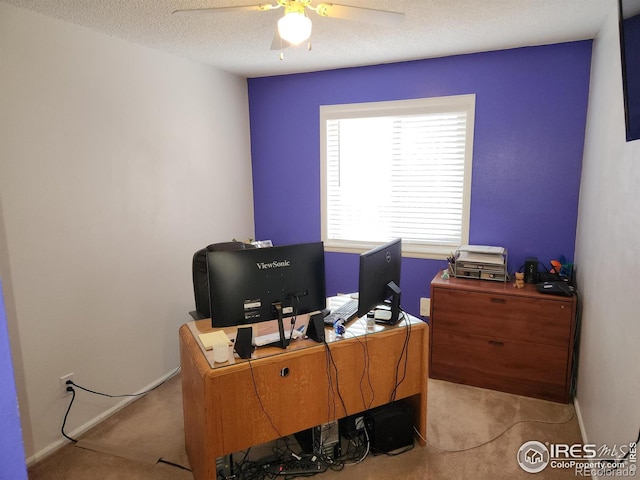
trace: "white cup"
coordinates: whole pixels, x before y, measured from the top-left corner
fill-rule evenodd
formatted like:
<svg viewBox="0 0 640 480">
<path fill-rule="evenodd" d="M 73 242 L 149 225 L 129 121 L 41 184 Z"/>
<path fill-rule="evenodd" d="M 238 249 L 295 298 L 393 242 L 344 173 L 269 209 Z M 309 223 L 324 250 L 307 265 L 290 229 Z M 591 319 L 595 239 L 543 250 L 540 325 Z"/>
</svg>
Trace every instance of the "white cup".
<svg viewBox="0 0 640 480">
<path fill-rule="evenodd" d="M 217 343 L 213 345 L 213 355 L 215 363 L 223 363 L 228 361 L 229 355 L 229 348 L 228 344 L 224 343 Z"/>
</svg>

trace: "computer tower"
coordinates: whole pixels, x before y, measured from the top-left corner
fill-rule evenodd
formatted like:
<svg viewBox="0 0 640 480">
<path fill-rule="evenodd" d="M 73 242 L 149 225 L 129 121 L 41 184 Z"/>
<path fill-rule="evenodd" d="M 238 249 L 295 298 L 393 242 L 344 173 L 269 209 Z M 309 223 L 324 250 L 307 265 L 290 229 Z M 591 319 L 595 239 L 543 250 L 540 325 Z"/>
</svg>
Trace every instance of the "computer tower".
<svg viewBox="0 0 640 480">
<path fill-rule="evenodd" d="M 341 453 L 340 437 L 339 432 L 339 423 L 336 421 L 324 424 L 293 434 L 302 449 L 303 453 L 320 453 L 327 457 L 332 459 L 340 457 Z"/>
<path fill-rule="evenodd" d="M 355 414 L 339 419 L 339 431 L 340 435 L 346 439 L 352 439 L 361 432 L 362 432 L 365 427 L 364 422 L 364 418 L 366 411 L 361 413 Z"/>
<path fill-rule="evenodd" d="M 411 409 L 406 405 L 399 402 L 391 403 L 369 411 L 365 413 L 365 427 L 369 436 L 371 452 L 375 454 L 378 453 L 387 453 L 413 446 L 414 437 L 413 424 L 413 414 Z"/>
</svg>

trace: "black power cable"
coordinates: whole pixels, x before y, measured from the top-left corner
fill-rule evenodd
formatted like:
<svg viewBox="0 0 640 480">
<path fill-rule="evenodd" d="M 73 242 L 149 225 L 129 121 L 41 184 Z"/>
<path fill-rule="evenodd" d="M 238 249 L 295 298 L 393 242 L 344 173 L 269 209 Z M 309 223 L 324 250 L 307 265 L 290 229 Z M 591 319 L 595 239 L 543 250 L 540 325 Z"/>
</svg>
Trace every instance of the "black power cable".
<svg viewBox="0 0 640 480">
<path fill-rule="evenodd" d="M 136 394 L 111 395 L 95 391 L 81 386 L 75 383 L 71 380 L 67 380 L 67 391 L 72 393 L 72 397 L 64 417 L 61 429 L 61 432 L 64 437 L 77 444 L 77 440 L 67 435 L 64 431 L 65 425 L 72 406 L 75 399 L 76 392 L 73 387 L 86 391 L 86 392 L 111 398 L 132 397 L 140 396 L 150 392 L 156 389 L 165 383 L 170 379 L 177 374 L 181 367 L 178 367 L 175 371 L 170 374 L 166 379 L 154 387 L 146 391 Z"/>
<path fill-rule="evenodd" d="M 404 317 L 405 323 L 405 337 L 402 349 L 396 366 L 395 381 L 395 385 L 390 397 L 390 403 L 396 401 L 397 390 L 406 377 L 407 365 L 408 365 L 409 343 L 412 329 L 411 322 L 406 313 L 401 308 L 401 312 Z M 400 379 L 398 379 L 401 364 L 404 357 L 404 361 L 402 375 Z"/>
<path fill-rule="evenodd" d="M 328 365 L 333 366 L 335 377 L 336 388 L 336 392 L 344 410 L 345 416 L 348 415 L 347 407 L 341 394 L 338 376 L 338 369 L 332 354 L 329 344 L 324 340 L 325 352 L 328 359 Z M 331 373 L 329 368 L 328 371 L 329 382 L 331 382 Z"/>
<path fill-rule="evenodd" d="M 158 463 L 163 463 L 180 469 L 191 472 L 192 470 L 182 465 L 169 461 L 165 460 L 162 458 L 161 457 L 158 461 Z"/>
<path fill-rule="evenodd" d="M 358 341 L 363 350 L 363 369 L 360 378 L 359 387 L 364 409 L 366 410 L 370 409 L 375 397 L 375 393 L 371 379 L 370 372 L 370 361 L 368 349 L 368 338 L 367 340 L 368 331 L 365 335 L 364 342 L 360 340 L 359 336 L 347 331 L 352 336 L 349 338 L 353 338 Z M 364 381 L 365 383 L 365 377 L 368 384 L 368 389 L 371 395 L 369 402 L 366 401 L 363 386 Z"/>
<path fill-rule="evenodd" d="M 69 403 L 68 407 L 64 416 L 63 421 L 61 428 L 61 432 L 63 436 L 69 440 L 74 443 L 77 443 L 77 440 L 73 438 L 66 434 L 64 430 L 68 416 L 72 406 L 75 399 L 76 392 L 75 391 L 72 386 L 67 386 L 67 391 L 70 391 L 72 393 L 72 397 Z"/>
<path fill-rule="evenodd" d="M 271 426 L 279 438 L 283 436 L 279 431 L 274 422 L 272 418 L 267 411 L 262 401 L 258 388 L 254 374 L 251 358 L 249 358 L 248 361 L 249 369 L 251 377 L 254 390 L 255 393 L 260 406 L 263 413 L 267 418 Z"/>
<path fill-rule="evenodd" d="M 181 367 L 177 367 L 167 378 L 155 386 L 145 391 L 139 393 L 133 394 L 124 394 L 114 395 L 103 393 L 86 388 L 77 384 L 71 380 L 67 380 L 66 384 L 96 395 L 103 396 L 110 398 L 135 397 L 142 396 L 150 392 L 155 390 L 164 384 L 173 377 L 179 372 Z M 66 388 L 69 389 L 69 387 Z"/>
<path fill-rule="evenodd" d="M 155 386 L 145 391 L 135 394 L 129 394 L 113 395 L 95 391 L 84 387 L 77 384 L 71 380 L 67 380 L 66 384 L 67 384 L 66 390 L 72 394 L 72 396 L 62 422 L 61 431 L 62 435 L 73 443 L 77 443 L 79 441 L 65 433 L 65 428 L 68 417 L 76 395 L 75 387 L 81 390 L 97 395 L 111 398 L 132 397 L 138 397 L 146 394 L 160 387 L 179 372 L 181 367 L 177 367 L 167 378 Z M 181 465 L 160 458 L 157 462 L 167 464 L 187 471 L 191 471 L 190 469 Z"/>
</svg>

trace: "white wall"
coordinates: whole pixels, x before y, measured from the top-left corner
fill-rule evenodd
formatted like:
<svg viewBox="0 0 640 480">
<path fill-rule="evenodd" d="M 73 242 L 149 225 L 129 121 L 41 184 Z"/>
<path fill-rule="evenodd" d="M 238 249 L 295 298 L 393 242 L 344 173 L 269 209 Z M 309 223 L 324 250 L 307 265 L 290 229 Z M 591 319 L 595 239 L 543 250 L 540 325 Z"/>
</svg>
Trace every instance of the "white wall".
<svg viewBox="0 0 640 480">
<path fill-rule="evenodd" d="M 637 404 L 640 393 L 640 319 L 637 274 L 640 270 L 640 148 L 640 141 L 625 143 L 624 115 L 617 12 L 613 11 L 594 41 L 590 93 L 580 197 L 576 251 L 576 263 L 583 308 L 581 346 L 577 396 L 585 440 L 593 443 L 609 445 L 627 443 L 636 439 L 640 425 L 640 409 Z"/>
<path fill-rule="evenodd" d="M 196 250 L 210 243 L 254 236 L 247 90 L 246 79 L 0 3 L 0 230 L 0 272 L 4 284 L 26 454 L 32 461 L 61 443 L 60 427 L 69 399 L 60 399 L 58 378 L 73 371 L 75 382 L 108 393 L 132 393 L 154 383 L 179 366 L 177 327 L 189 319 L 187 312 L 193 308 L 191 257 Z M 68 421 L 67 434 L 88 424 L 115 405 L 116 401 L 79 394 Z"/>
</svg>

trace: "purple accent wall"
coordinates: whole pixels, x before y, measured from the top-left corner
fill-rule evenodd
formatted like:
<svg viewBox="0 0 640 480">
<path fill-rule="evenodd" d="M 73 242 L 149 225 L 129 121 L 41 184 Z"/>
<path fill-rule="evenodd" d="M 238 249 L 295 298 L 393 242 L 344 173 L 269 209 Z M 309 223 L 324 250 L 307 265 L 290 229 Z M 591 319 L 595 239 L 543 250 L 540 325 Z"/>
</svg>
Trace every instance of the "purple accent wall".
<svg viewBox="0 0 640 480">
<path fill-rule="evenodd" d="M 25 458 L 22 440 L 18 407 L 7 327 L 1 281 L 0 284 L 0 464 L 2 468 L 1 478 L 20 480 L 27 478 Z"/>
<path fill-rule="evenodd" d="M 640 15 L 636 15 L 623 21 L 623 25 L 624 53 L 623 57 L 624 87 L 627 128 L 627 141 L 635 140 L 640 138 L 640 57 L 637 53 L 640 47 Z"/>
<path fill-rule="evenodd" d="M 506 246 L 509 251 L 509 270 L 518 270 L 527 256 L 536 256 L 544 262 L 562 255 L 573 261 L 581 167 L 590 75 L 591 40 L 545 46 L 531 47 L 408 62 L 283 76 L 248 79 L 254 190 L 256 237 L 271 240 L 276 244 L 316 241 L 321 237 L 320 212 L 319 105 L 393 100 L 475 93 L 476 101 L 470 232 L 470 243 Z M 404 258 L 401 283 L 403 307 L 411 313 L 419 314 L 419 296 L 429 296 L 429 283 L 438 270 L 447 264 L 443 261 Z M 357 255 L 326 253 L 327 294 L 357 290 L 358 262 Z M 375 190 L 364 184 L 362 194 L 375 195 Z"/>
</svg>

